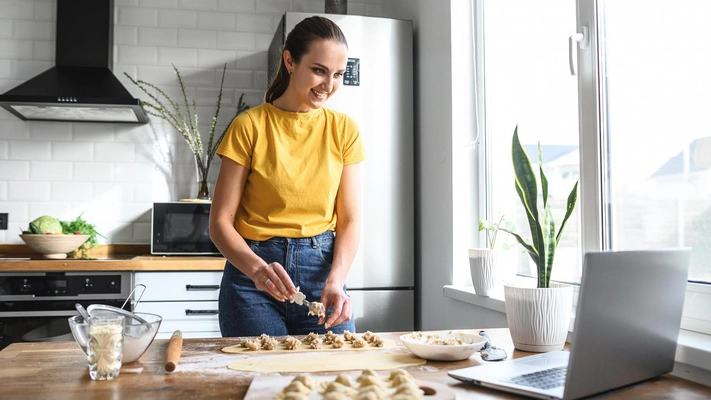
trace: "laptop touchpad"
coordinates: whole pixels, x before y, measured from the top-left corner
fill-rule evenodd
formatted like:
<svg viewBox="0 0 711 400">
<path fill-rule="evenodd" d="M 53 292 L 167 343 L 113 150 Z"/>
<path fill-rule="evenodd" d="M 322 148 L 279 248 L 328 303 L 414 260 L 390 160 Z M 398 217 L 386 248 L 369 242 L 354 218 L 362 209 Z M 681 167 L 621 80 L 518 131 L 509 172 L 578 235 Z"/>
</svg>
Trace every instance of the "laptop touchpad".
<svg viewBox="0 0 711 400">
<path fill-rule="evenodd" d="M 560 365 L 562 360 L 563 361 L 568 358 L 568 354 L 565 352 L 559 352 L 555 353 L 550 353 L 540 357 L 528 357 L 531 359 L 522 359 L 520 362 L 525 365 L 539 366 L 544 365 Z"/>
</svg>

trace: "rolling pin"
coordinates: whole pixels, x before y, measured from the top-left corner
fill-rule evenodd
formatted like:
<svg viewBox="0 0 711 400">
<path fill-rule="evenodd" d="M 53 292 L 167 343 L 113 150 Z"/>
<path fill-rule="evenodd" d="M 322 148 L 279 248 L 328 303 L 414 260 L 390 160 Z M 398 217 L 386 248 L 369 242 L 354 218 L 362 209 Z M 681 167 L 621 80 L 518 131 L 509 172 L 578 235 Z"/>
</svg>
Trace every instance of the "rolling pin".
<svg viewBox="0 0 711 400">
<path fill-rule="evenodd" d="M 182 332 L 179 330 L 175 330 L 171 337 L 166 350 L 166 355 L 165 370 L 169 372 L 174 371 L 179 361 L 181 355 L 183 338 L 182 337 Z"/>
</svg>

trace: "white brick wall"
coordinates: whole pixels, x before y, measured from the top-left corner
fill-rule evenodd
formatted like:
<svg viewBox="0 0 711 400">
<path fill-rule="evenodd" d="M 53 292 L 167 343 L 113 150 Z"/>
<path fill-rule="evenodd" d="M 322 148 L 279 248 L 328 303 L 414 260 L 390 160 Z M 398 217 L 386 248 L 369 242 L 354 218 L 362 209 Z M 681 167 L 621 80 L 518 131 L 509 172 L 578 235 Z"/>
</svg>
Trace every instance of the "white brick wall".
<svg viewBox="0 0 711 400">
<path fill-rule="evenodd" d="M 9 212 L 9 230 L 0 232 L 0 243 L 22 243 L 17 234 L 33 219 L 42 215 L 53 215 L 64 220 L 71 220 L 83 213 L 83 218 L 96 224 L 98 229 L 106 238 L 101 243 L 150 243 L 150 209 L 153 201 L 172 201 L 196 196 L 197 187 L 194 161 L 183 139 L 161 120 L 153 119 L 150 124 L 138 125 L 104 123 L 24 122 L 0 108 L 0 212 Z M 223 63 L 227 65 L 218 132 L 222 131 L 234 115 L 238 98 L 244 92 L 247 104 L 254 106 L 260 103 L 267 85 L 267 50 L 281 15 L 287 11 L 323 12 L 325 0 L 115 0 L 114 53 L 113 71 L 134 96 L 146 99 L 145 95 L 125 78 L 124 72 L 157 85 L 174 99 L 179 99 L 179 90 L 171 63 L 179 68 L 187 86 L 188 95 L 197 103 L 201 132 L 207 134 L 219 87 Z M 56 0 L 0 0 L 0 92 L 5 92 L 54 64 Z M 384 0 L 349 1 L 348 12 L 355 15 L 383 16 Z M 211 188 L 219 170 L 219 158 L 211 166 Z"/>
</svg>

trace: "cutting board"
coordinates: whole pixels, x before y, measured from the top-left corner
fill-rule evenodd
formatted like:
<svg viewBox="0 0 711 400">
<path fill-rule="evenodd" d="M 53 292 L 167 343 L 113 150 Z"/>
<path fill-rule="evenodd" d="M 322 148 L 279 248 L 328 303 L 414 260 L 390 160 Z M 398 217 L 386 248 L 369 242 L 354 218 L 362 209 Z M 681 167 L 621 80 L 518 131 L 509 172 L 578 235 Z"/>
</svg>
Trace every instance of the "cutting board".
<svg viewBox="0 0 711 400">
<path fill-rule="evenodd" d="M 294 379 L 294 376 L 264 376 L 254 378 L 250 385 L 246 394 L 243 400 L 274 400 L 276 395 Z M 430 381 L 417 379 L 416 381 L 425 394 L 422 398 L 424 400 L 455 400 L 455 393 L 451 388 L 446 385 Z M 336 375 L 330 376 L 318 376 L 312 375 L 312 378 L 325 382 L 330 382 L 336 379 Z M 317 389 L 312 391 L 308 398 L 311 400 L 319 400 L 323 398 Z"/>
</svg>

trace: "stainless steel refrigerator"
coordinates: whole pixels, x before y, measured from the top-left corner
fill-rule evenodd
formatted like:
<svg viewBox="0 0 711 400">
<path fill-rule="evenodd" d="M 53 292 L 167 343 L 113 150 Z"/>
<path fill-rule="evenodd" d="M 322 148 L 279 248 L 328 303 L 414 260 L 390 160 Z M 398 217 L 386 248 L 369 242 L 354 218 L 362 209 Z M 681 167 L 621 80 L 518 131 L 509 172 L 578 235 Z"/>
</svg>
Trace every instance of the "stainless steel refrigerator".
<svg viewBox="0 0 711 400">
<path fill-rule="evenodd" d="M 335 14 L 319 14 L 332 20 L 343 30 L 348 42 L 348 65 L 342 86 L 326 103 L 326 107 L 347 113 L 358 123 L 367 153 L 367 160 L 361 164 L 362 186 L 362 230 L 359 250 L 346 282 L 354 311 L 357 332 L 408 331 L 414 330 L 415 301 L 413 136 L 414 132 L 413 99 L 413 34 L 411 21 Z M 289 12 L 284 15 L 269 49 L 269 76 L 272 77 L 277 67 L 286 36 L 298 22 L 314 14 Z"/>
</svg>

